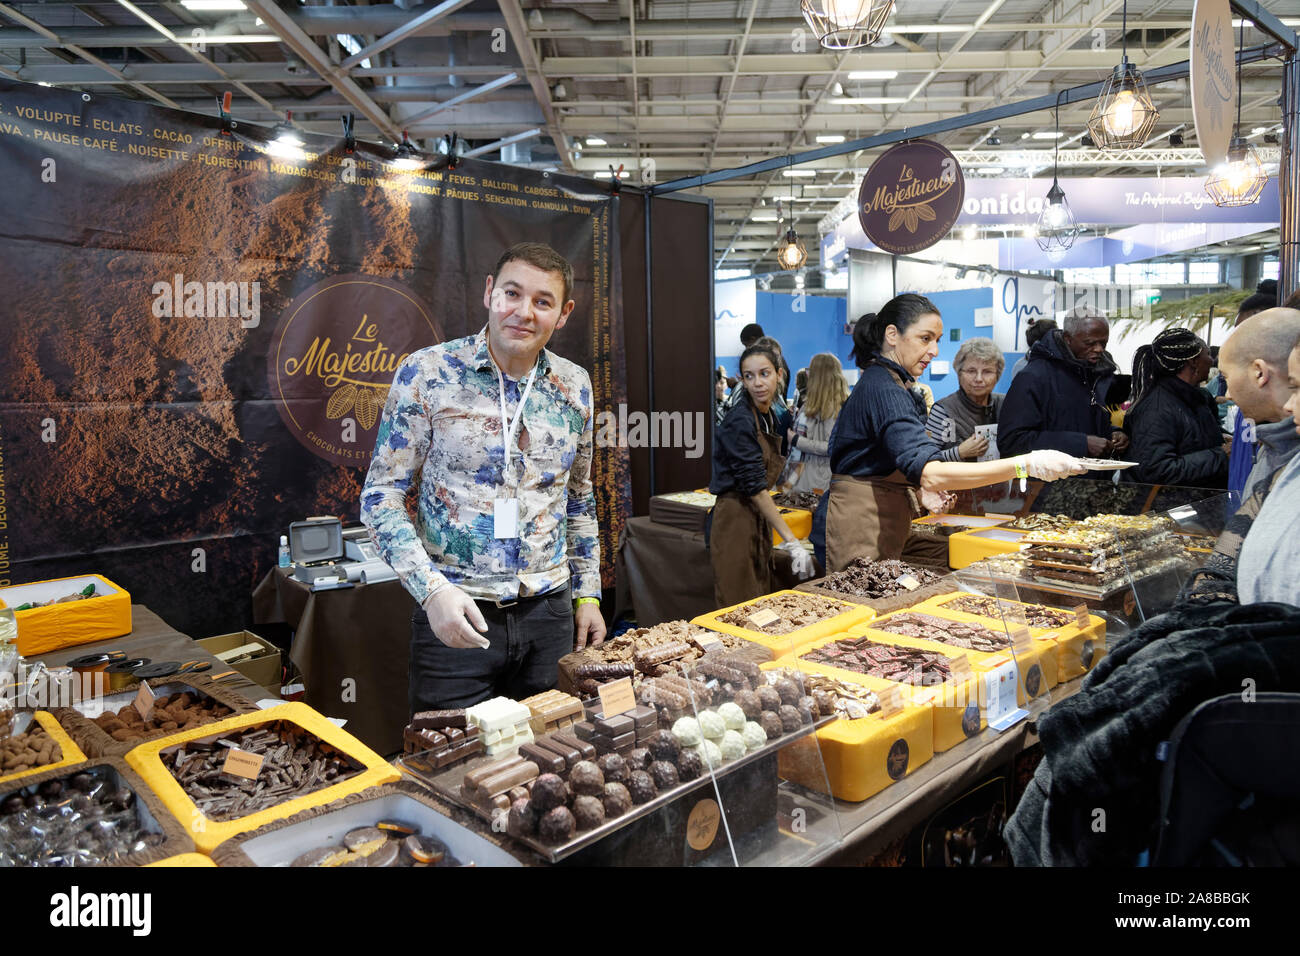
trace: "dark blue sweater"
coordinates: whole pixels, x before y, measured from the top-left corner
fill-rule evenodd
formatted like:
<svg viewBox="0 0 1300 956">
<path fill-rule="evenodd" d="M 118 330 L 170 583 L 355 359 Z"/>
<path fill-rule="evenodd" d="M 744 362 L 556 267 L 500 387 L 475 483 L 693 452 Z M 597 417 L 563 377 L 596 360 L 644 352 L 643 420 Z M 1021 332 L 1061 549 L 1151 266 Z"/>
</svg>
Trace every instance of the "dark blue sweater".
<svg viewBox="0 0 1300 956">
<path fill-rule="evenodd" d="M 941 447 L 925 430 L 926 409 L 922 398 L 899 385 L 891 373 L 891 368 L 909 385 L 912 379 L 900 367 L 885 359 L 877 358 L 875 362 L 864 370 L 839 415 L 829 443 L 831 472 L 859 477 L 884 477 L 899 469 L 913 485 L 919 485 L 922 471 L 927 462 L 941 459 Z"/>
<path fill-rule="evenodd" d="M 763 452 L 754 418 L 755 412 L 746 394 L 729 409 L 721 424 L 714 431 L 712 475 L 708 490 L 715 495 L 734 491 L 746 496 L 753 496 L 767 489 Z M 764 415 L 760 414 L 758 419 L 767 434 L 779 434 L 779 422 L 773 412 Z"/>
</svg>

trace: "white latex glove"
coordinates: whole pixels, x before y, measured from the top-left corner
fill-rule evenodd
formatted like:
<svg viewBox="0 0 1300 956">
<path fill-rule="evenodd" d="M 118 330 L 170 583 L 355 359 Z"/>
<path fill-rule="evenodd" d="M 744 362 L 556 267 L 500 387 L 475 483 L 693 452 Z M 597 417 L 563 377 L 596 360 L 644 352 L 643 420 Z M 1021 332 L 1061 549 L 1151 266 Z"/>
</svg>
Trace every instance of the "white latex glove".
<svg viewBox="0 0 1300 956">
<path fill-rule="evenodd" d="M 792 569 L 796 580 L 801 581 L 808 580 L 815 576 L 815 565 L 812 557 L 798 541 L 783 542 L 779 547 L 790 555 L 792 560 Z"/>
<path fill-rule="evenodd" d="M 1050 482 L 1072 475 L 1084 474 L 1088 470 L 1079 460 L 1072 456 L 1055 450 L 1035 450 L 1020 456 L 1029 475 L 1036 479 Z"/>
<path fill-rule="evenodd" d="M 475 633 L 474 628 L 481 632 L 487 631 L 487 624 L 473 599 L 461 589 L 453 585 L 447 585 L 426 598 L 422 606 L 426 613 L 435 636 L 447 646 L 455 648 L 489 648 L 489 641 L 479 633 Z"/>
</svg>

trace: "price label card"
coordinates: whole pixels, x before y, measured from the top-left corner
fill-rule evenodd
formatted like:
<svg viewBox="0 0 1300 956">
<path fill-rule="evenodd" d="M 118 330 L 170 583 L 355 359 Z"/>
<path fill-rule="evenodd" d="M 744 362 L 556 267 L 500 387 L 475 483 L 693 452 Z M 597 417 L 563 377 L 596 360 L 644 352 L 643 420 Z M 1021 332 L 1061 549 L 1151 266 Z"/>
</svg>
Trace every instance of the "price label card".
<svg viewBox="0 0 1300 956">
<path fill-rule="evenodd" d="M 1010 637 L 1013 649 L 1017 654 L 1026 653 L 1031 649 L 1032 643 L 1032 638 L 1030 630 L 1027 626 L 1021 625 L 1013 627 L 1010 633 Z"/>
<path fill-rule="evenodd" d="M 142 681 L 133 704 L 143 721 L 148 721 L 152 713 L 156 696 L 146 681 Z"/>
<path fill-rule="evenodd" d="M 603 684 L 598 687 L 598 692 L 601 703 L 601 710 L 605 717 L 609 717 L 622 714 L 633 709 L 637 706 L 631 678 L 621 678 L 621 679 Z"/>
<path fill-rule="evenodd" d="M 1085 629 L 1090 626 L 1090 619 L 1088 605 L 1084 603 L 1077 605 L 1074 609 L 1078 626 Z"/>
<path fill-rule="evenodd" d="M 228 751 L 227 756 L 222 768 L 223 773 L 248 779 L 256 779 L 264 762 L 264 755 L 257 755 L 231 747 Z"/>
<path fill-rule="evenodd" d="M 915 590 L 921 587 L 921 583 L 913 576 L 909 574 L 905 574 L 896 579 L 896 583 L 910 591 Z"/>
<path fill-rule="evenodd" d="M 950 659 L 950 673 L 953 681 L 959 683 L 970 679 L 973 675 L 973 671 L 968 657 L 964 653 L 960 656 Z"/>
<path fill-rule="evenodd" d="M 891 687 L 878 693 L 881 704 L 881 716 L 886 719 L 903 711 L 903 702 L 899 688 Z"/>
<path fill-rule="evenodd" d="M 780 616 L 775 612 L 767 608 L 749 616 L 748 620 L 751 625 L 757 629 L 763 629 L 780 620 Z"/>
</svg>

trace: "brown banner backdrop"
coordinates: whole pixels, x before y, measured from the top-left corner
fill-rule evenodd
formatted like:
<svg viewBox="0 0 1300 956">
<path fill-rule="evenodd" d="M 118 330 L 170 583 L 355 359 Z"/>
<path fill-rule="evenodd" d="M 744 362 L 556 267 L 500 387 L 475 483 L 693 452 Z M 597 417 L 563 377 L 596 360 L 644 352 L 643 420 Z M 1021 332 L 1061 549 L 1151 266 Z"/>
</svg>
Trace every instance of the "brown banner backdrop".
<svg viewBox="0 0 1300 956">
<path fill-rule="evenodd" d="M 591 182 L 470 160 L 454 171 L 399 172 L 364 143 L 349 155 L 341 143 L 310 137 L 305 158 L 280 158 L 268 152 L 266 131 L 242 126 L 224 134 L 219 119 L 120 100 L 0 81 L 0 169 L 7 202 L 0 233 L 0 350 L 0 583 L 20 583 L 90 571 L 102 572 L 180 629 L 198 637 L 247 624 L 250 590 L 275 562 L 277 537 L 305 515 L 333 514 L 353 523 L 387 388 L 399 358 L 415 349 L 475 332 L 484 325 L 483 282 L 504 247 L 521 240 L 548 241 L 575 265 L 575 316 L 549 346 L 591 372 L 596 413 L 626 403 L 622 319 L 611 290 L 618 257 L 612 200 Z M 631 502 L 627 449 L 598 447 L 594 473 L 606 587 L 612 587 L 615 543 Z"/>
</svg>

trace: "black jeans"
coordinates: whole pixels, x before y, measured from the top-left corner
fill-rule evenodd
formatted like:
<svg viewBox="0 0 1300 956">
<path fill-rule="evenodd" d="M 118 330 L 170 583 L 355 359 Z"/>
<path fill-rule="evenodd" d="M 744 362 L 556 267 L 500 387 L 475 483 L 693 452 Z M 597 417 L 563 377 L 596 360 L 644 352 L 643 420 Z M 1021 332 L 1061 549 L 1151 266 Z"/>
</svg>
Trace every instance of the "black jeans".
<svg viewBox="0 0 1300 956">
<path fill-rule="evenodd" d="M 489 648 L 448 648 L 433 633 L 424 610 L 418 606 L 413 614 L 408 685 L 408 700 L 411 714 L 428 709 L 463 708 L 501 695 L 518 701 L 556 686 L 559 659 L 574 649 L 575 627 L 570 592 L 567 588 L 498 609 L 493 602 L 476 602 L 488 626 Z"/>
</svg>

